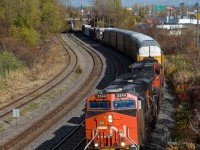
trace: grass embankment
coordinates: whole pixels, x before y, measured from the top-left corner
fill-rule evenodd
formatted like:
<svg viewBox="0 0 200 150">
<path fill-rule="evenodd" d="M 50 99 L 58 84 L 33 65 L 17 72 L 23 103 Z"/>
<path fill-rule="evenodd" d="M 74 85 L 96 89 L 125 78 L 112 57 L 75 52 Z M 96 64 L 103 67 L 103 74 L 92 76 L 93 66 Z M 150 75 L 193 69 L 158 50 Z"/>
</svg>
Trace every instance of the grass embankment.
<svg viewBox="0 0 200 150">
<path fill-rule="evenodd" d="M 50 42 L 49 43 L 49 48 L 37 62 L 31 67 L 27 66 L 24 62 L 16 58 L 13 54 L 6 51 L 1 53 L 0 54 L 0 82 L 1 80 L 0 89 L 0 93 L 1 97 L 0 102 L 0 107 L 1 107 L 13 101 L 31 91 L 32 91 L 45 83 L 51 79 L 62 70 L 65 66 L 67 60 L 66 57 L 66 53 L 63 47 L 57 38 L 52 38 Z"/>
<path fill-rule="evenodd" d="M 165 69 L 165 74 L 166 78 L 172 89 L 173 93 L 176 97 L 176 125 L 173 133 L 174 135 L 174 141 L 182 143 L 187 146 L 183 148 L 178 146 L 171 149 L 185 149 L 183 150 L 189 149 L 194 149 L 190 144 L 196 143 L 200 142 L 194 138 L 197 134 L 191 129 L 189 120 L 192 118 L 192 113 L 196 106 L 200 111 L 200 85 L 197 92 L 195 93 L 191 90 L 195 87 L 200 84 L 200 68 L 198 68 L 199 72 L 195 79 L 195 67 L 196 61 L 195 63 L 196 55 L 196 32 L 193 27 L 186 29 L 181 30 L 181 35 L 171 35 L 168 30 L 155 28 L 155 27 L 144 30 L 139 29 L 134 27 L 134 31 L 138 31 L 150 36 L 157 40 L 161 46 L 166 58 Z M 195 98 L 198 92 L 199 94 L 198 98 Z M 199 107 L 195 104 L 199 103 Z"/>
<path fill-rule="evenodd" d="M 16 58 L 13 54 L 7 51 L 5 51 L 0 53 L 0 82 L 1 80 L 0 89 L 0 95 L 2 95 L 1 98 L 0 103 L 0 107 L 6 101 L 13 98 L 14 95 L 11 94 L 14 93 L 14 91 L 10 88 L 12 84 L 13 84 L 16 79 L 18 72 L 22 71 L 26 68 L 25 67 L 21 61 L 17 59 Z M 16 86 L 16 83 L 15 85 L 12 86 Z M 8 94 L 9 92 L 10 94 Z"/>
<path fill-rule="evenodd" d="M 179 150 L 186 149 L 195 150 L 196 148 L 194 143 L 198 142 L 197 141 L 197 135 L 192 129 L 190 123 L 191 117 L 192 119 L 193 104 L 191 101 L 190 92 L 191 87 L 196 85 L 197 83 L 198 85 L 198 79 L 194 78 L 194 74 L 195 70 L 194 65 L 195 64 L 193 60 L 184 54 L 171 54 L 166 56 L 167 60 L 166 65 L 166 76 L 172 88 L 172 90 L 177 99 L 176 112 L 176 123 L 173 134 L 174 138 L 174 140 L 181 143 L 181 146 L 171 146 L 170 149 L 175 150 Z"/>
<path fill-rule="evenodd" d="M 186 94 L 186 91 L 187 93 L 189 87 L 194 85 L 195 84 L 194 77 L 194 66 L 193 62 L 186 57 L 185 56 L 184 54 L 178 54 L 174 55 L 172 54 L 166 56 L 167 60 L 166 65 L 166 76 L 170 82 L 171 85 L 175 94 L 179 96 L 185 96 L 182 94 Z M 182 101 L 184 101 L 186 97 L 183 97 L 179 99 Z"/>
</svg>

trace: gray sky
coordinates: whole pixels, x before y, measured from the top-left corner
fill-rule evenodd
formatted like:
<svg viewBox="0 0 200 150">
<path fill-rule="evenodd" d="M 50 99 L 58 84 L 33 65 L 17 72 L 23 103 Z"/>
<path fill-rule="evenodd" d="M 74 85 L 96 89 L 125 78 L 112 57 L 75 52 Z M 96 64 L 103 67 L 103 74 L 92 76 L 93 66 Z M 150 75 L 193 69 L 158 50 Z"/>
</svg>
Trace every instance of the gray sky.
<svg viewBox="0 0 200 150">
<path fill-rule="evenodd" d="M 134 4 L 137 3 L 142 5 L 146 4 L 145 5 L 151 4 L 164 5 L 178 5 L 182 2 L 184 2 L 186 6 L 187 5 L 190 3 L 190 5 L 194 5 L 197 1 L 198 0 L 120 0 L 122 1 L 122 5 L 126 7 L 130 7 Z M 90 5 L 90 4 L 92 0 L 71 0 L 71 4 L 74 6 L 76 6 L 76 7 L 81 5 L 82 4 L 84 6 Z"/>
</svg>

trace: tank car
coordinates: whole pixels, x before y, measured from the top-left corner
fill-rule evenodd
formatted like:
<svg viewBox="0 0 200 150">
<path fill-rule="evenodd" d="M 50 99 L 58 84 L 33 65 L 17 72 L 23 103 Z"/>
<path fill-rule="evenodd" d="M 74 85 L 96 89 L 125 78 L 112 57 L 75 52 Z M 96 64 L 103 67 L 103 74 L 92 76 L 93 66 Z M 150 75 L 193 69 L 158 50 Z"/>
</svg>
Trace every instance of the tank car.
<svg viewBox="0 0 200 150">
<path fill-rule="evenodd" d="M 91 96 L 87 98 L 86 103 L 86 122 L 85 120 L 86 140 L 87 144 L 85 149 L 102 149 L 106 150 L 113 149 L 121 149 L 138 150 L 145 146 L 146 138 L 147 137 L 146 132 L 151 124 L 155 122 L 158 113 L 158 109 L 162 97 L 158 93 L 158 89 L 162 88 L 162 83 L 158 84 L 157 76 L 162 74 L 161 73 L 160 69 L 162 69 L 156 61 L 155 62 L 144 60 L 130 67 L 132 68 L 132 72 L 127 74 L 122 75 L 118 78 L 112 82 L 103 90 L 98 92 Z M 160 67 L 159 71 L 156 67 Z"/>
</svg>

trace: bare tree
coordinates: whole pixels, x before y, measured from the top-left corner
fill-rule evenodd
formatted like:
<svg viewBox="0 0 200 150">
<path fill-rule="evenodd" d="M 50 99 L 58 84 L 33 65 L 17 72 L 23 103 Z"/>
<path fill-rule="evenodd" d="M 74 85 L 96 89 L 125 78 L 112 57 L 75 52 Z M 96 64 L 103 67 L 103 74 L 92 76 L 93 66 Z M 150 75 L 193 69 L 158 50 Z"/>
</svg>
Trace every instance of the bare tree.
<svg viewBox="0 0 200 150">
<path fill-rule="evenodd" d="M 115 22 L 117 22 L 118 14 L 118 13 L 122 7 L 121 2 L 121 0 L 96 0 L 94 1 L 93 2 L 93 6 L 95 13 L 96 21 L 98 20 L 102 20 L 106 22 L 111 22 L 113 24 Z"/>
</svg>

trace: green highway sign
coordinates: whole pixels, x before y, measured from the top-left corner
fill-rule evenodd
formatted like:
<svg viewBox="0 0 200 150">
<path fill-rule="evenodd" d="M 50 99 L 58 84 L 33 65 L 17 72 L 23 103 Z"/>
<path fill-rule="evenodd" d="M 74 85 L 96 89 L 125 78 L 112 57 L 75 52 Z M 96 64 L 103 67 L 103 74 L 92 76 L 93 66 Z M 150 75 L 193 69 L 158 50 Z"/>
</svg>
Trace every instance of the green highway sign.
<svg viewBox="0 0 200 150">
<path fill-rule="evenodd" d="M 155 6 L 156 8 L 156 12 L 164 12 L 165 10 L 165 6 L 159 5 Z"/>
</svg>

